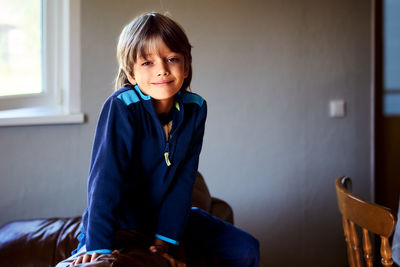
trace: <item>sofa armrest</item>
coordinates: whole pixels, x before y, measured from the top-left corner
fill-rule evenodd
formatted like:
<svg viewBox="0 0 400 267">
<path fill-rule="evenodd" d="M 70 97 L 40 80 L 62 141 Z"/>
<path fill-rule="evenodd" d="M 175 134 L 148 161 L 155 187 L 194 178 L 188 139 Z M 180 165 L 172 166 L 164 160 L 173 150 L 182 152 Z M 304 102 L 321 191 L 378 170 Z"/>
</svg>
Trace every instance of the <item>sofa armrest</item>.
<svg viewBox="0 0 400 267">
<path fill-rule="evenodd" d="M 210 214 L 219 218 L 232 224 L 234 224 L 234 220 L 233 211 L 229 204 L 222 200 L 214 197 L 212 197 L 211 207 Z"/>
</svg>

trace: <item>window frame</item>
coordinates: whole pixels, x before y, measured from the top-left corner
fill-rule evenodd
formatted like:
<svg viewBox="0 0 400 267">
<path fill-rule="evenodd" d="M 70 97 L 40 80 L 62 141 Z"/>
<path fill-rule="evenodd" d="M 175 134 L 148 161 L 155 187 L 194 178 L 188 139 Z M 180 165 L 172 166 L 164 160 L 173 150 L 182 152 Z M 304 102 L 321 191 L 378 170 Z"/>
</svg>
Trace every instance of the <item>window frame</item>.
<svg viewBox="0 0 400 267">
<path fill-rule="evenodd" d="M 44 61 L 43 63 L 45 91 L 39 94 L 10 96 L 3 97 L 0 101 L 1 108 L 0 113 L 0 126 L 34 125 L 76 123 L 84 123 L 84 115 L 81 111 L 80 90 L 81 85 L 80 38 L 80 10 L 81 0 L 42 0 L 43 6 L 43 28 L 45 32 L 43 40 L 43 55 Z"/>
</svg>

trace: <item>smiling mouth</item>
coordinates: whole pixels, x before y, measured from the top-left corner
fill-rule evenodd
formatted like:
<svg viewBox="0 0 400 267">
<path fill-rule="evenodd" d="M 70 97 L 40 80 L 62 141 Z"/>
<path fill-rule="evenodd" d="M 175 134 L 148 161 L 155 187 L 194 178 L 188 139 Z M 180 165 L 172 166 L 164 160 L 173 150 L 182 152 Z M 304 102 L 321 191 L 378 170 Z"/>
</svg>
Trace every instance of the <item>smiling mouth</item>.
<svg viewBox="0 0 400 267">
<path fill-rule="evenodd" d="M 174 82 L 171 80 L 167 81 L 154 82 L 151 84 L 155 85 L 164 85 Z"/>
</svg>

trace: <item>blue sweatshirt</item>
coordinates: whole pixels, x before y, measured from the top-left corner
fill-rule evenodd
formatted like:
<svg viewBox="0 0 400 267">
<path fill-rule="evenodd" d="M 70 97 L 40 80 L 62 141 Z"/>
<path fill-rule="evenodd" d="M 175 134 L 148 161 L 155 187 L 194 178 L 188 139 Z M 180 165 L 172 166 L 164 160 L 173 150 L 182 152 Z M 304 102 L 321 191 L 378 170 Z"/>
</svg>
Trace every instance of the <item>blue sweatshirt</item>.
<svg viewBox="0 0 400 267">
<path fill-rule="evenodd" d="M 154 110 L 151 97 L 143 94 L 137 86 L 128 85 L 112 94 L 105 102 L 100 115 L 94 141 L 88 183 L 88 205 L 83 215 L 83 225 L 86 237 L 85 242 L 87 251 L 93 251 L 103 249 L 110 250 L 115 249 L 114 242 L 116 230 L 123 229 L 135 229 L 153 233 L 159 238 L 174 244 L 178 244 L 185 228 L 191 204 L 193 187 L 198 167 L 199 155 L 201 150 L 207 112 L 206 101 L 196 94 L 188 92 L 178 93 L 175 97 L 176 102 L 172 110 L 172 129 L 168 142 L 163 128 Z"/>
</svg>

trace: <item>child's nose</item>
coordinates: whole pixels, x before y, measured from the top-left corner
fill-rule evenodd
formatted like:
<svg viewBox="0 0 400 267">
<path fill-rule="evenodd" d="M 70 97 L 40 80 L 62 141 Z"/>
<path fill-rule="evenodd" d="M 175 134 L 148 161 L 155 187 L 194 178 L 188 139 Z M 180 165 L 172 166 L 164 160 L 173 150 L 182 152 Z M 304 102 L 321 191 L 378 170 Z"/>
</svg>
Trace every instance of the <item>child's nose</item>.
<svg viewBox="0 0 400 267">
<path fill-rule="evenodd" d="M 160 65 L 159 70 L 157 74 L 157 76 L 165 76 L 169 75 L 169 72 L 168 67 L 166 63 L 167 62 L 161 62 Z"/>
</svg>

